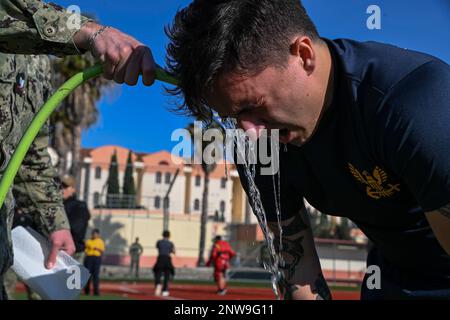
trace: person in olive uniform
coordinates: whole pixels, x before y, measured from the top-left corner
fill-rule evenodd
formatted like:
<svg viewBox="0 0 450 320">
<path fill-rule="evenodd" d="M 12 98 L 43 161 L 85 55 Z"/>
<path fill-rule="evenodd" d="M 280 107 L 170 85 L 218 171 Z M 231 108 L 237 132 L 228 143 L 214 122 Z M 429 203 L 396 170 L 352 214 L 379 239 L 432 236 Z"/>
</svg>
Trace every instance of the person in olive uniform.
<svg viewBox="0 0 450 320">
<path fill-rule="evenodd" d="M 51 54 L 59 56 L 79 54 L 89 51 L 103 64 L 103 74 L 105 78 L 113 80 L 118 83 L 136 84 L 141 73 L 144 85 L 150 85 L 154 82 L 156 66 L 150 49 L 134 38 L 114 28 L 100 25 L 85 17 L 68 12 L 60 6 L 37 0 L 0 0 L 0 51 L 5 54 L 0 54 L 0 143 L 0 177 L 2 176 L 20 139 L 28 125 L 48 97 L 49 92 L 44 96 L 45 76 L 51 76 L 47 71 L 40 75 L 35 71 L 48 68 L 47 59 L 43 56 L 32 58 L 31 54 L 38 55 Z M 52 166 L 47 150 L 48 142 L 48 125 L 44 125 L 30 149 L 15 180 L 14 189 L 9 192 L 0 212 L 0 299 L 7 299 L 3 286 L 3 275 L 12 264 L 12 250 L 10 233 L 14 203 L 35 216 L 43 233 L 47 235 L 51 244 L 51 250 L 46 266 L 50 268 L 54 267 L 58 250 L 63 250 L 72 255 L 75 250 L 68 219 L 64 211 L 62 197 L 56 171 Z"/>
</svg>

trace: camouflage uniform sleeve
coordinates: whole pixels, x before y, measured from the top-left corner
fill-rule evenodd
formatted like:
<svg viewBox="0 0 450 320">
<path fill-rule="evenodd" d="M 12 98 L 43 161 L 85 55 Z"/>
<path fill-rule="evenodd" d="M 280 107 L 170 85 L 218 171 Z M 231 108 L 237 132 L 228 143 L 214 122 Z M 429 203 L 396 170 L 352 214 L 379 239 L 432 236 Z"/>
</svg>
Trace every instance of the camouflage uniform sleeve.
<svg viewBox="0 0 450 320">
<path fill-rule="evenodd" d="M 59 56 L 67 55 L 80 54 L 73 42 L 73 35 L 87 22 L 92 20 L 83 16 L 69 12 L 65 9 L 55 4 L 42 2 L 41 0 L 0 0 L 0 51 L 7 53 L 36 54 L 51 54 Z"/>
<path fill-rule="evenodd" d="M 13 189 L 13 193 L 17 203 L 24 212 L 35 216 L 35 220 L 43 233 L 48 235 L 55 231 L 66 229 L 70 229 L 70 225 L 64 209 L 61 189 L 56 170 L 53 166 L 47 149 L 49 138 L 49 127 L 47 123 L 41 130 L 29 150 L 15 179 Z"/>
<path fill-rule="evenodd" d="M 64 229 L 70 229 L 70 225 L 64 209 L 61 189 L 57 171 L 53 166 L 48 152 L 49 138 L 49 121 L 41 129 L 31 146 L 23 162 L 15 179 L 13 189 L 14 197 L 18 206 L 24 211 L 33 216 L 35 223 L 39 228 L 42 233 L 48 235 L 53 232 Z M 34 90 L 31 86 L 28 91 L 29 98 L 35 102 L 42 100 L 37 97 L 39 95 L 45 102 L 53 92 L 51 81 L 52 75 L 48 58 L 44 56 L 35 56 L 28 59 L 28 64 L 35 66 L 30 75 L 38 79 L 38 74 L 42 85 L 41 89 Z"/>
</svg>

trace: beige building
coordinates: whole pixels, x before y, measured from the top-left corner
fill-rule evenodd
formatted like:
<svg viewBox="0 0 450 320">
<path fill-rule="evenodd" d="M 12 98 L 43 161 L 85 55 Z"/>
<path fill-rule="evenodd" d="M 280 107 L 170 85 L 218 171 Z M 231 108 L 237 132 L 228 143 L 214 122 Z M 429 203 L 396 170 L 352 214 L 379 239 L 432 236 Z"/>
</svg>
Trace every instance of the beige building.
<svg viewBox="0 0 450 320">
<path fill-rule="evenodd" d="M 129 150 L 119 146 L 106 146 L 98 148 L 81 150 L 83 162 L 79 187 L 79 198 L 87 202 L 92 214 L 91 226 L 99 227 L 107 243 L 107 259 L 108 263 L 128 264 L 127 254 L 129 246 L 138 236 L 145 249 L 143 261 L 144 265 L 152 265 L 156 256 L 155 242 L 161 237 L 163 229 L 163 206 L 164 198 L 174 177 L 178 173 L 169 196 L 169 210 L 170 217 L 169 228 L 172 233 L 172 239 L 178 249 L 175 264 L 179 266 L 194 266 L 197 259 L 200 234 L 200 220 L 204 182 L 204 175 L 199 165 L 190 165 L 166 151 L 151 153 L 132 153 L 134 179 L 136 190 L 136 202 L 139 209 L 111 209 L 105 208 L 109 168 L 112 154 L 116 152 L 118 161 L 119 177 L 119 184 L 122 189 Z M 227 171 L 224 163 L 220 163 L 210 175 L 207 230 L 206 234 L 207 242 L 205 254 L 209 252 L 212 238 L 218 233 L 229 237 L 231 232 L 249 237 L 248 241 L 263 240 L 256 219 L 248 205 L 245 193 L 241 186 L 237 172 L 231 164 L 227 164 Z M 238 227 L 245 223 L 246 227 Z"/>
<path fill-rule="evenodd" d="M 140 153 L 133 153 L 132 157 L 134 169 L 134 180 L 137 193 L 136 197 L 137 203 L 142 209 L 151 214 L 163 212 L 163 204 L 164 198 L 177 171 L 178 173 L 169 196 L 169 210 L 171 216 L 189 215 L 200 215 L 201 211 L 204 182 L 204 174 L 200 165 L 188 165 L 182 159 L 172 155 L 167 150 L 148 154 Z M 105 204 L 110 161 L 112 154 L 116 151 L 118 162 L 120 187 L 122 187 L 124 174 L 129 150 L 118 146 L 105 146 L 94 149 L 86 149 L 82 150 L 83 165 L 81 171 L 81 177 L 78 190 L 80 198 L 88 203 L 90 208 L 97 208 Z M 217 212 L 220 218 L 223 214 L 224 222 L 231 223 L 240 223 L 244 222 L 247 210 L 245 194 L 239 181 L 238 175 L 232 164 L 227 164 L 227 171 L 224 163 L 220 163 L 210 175 L 208 211 L 208 215 L 214 216 Z M 257 223 L 256 219 L 247 213 L 247 217 L 251 216 L 249 223 Z"/>
</svg>

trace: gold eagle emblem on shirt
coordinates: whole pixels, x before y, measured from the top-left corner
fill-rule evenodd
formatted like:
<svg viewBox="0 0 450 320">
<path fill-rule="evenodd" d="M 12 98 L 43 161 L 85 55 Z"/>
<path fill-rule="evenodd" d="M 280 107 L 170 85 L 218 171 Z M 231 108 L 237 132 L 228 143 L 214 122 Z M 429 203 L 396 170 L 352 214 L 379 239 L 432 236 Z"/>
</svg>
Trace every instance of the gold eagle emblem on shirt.
<svg viewBox="0 0 450 320">
<path fill-rule="evenodd" d="M 375 168 L 371 174 L 365 170 L 361 174 L 352 164 L 348 164 L 350 171 L 357 181 L 366 186 L 366 192 L 368 196 L 374 199 L 388 198 L 393 196 L 395 192 L 400 192 L 400 187 L 399 189 L 400 184 L 394 184 L 387 183 L 388 177 L 387 173 L 383 170 L 377 166 Z"/>
</svg>

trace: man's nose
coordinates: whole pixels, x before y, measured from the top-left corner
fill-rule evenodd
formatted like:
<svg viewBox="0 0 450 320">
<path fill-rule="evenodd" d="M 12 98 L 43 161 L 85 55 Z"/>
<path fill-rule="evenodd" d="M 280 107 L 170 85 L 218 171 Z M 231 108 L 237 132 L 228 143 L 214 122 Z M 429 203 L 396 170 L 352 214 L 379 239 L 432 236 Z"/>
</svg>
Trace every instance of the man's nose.
<svg viewBox="0 0 450 320">
<path fill-rule="evenodd" d="M 261 135 L 263 130 L 267 129 L 266 125 L 261 121 L 253 119 L 245 118 L 238 118 L 238 127 L 244 130 L 250 138 L 255 140 L 259 138 Z"/>
</svg>

